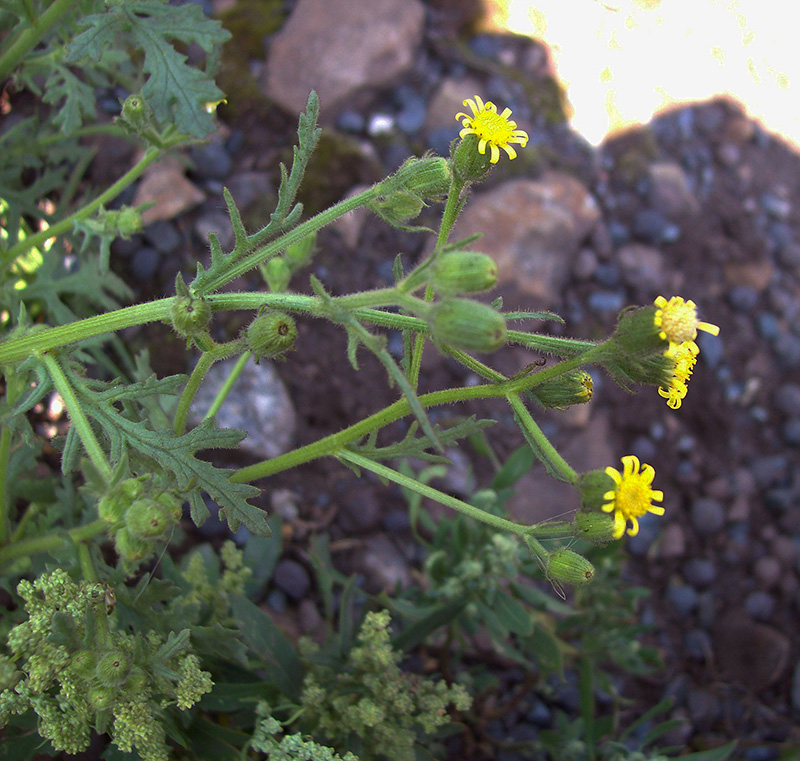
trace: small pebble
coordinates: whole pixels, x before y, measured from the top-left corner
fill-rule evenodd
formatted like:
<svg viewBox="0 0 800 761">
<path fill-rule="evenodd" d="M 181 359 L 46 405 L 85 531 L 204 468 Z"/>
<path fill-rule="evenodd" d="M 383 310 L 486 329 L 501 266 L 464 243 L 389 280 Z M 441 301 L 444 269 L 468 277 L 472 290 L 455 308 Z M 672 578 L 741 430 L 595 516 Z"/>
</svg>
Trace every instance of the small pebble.
<svg viewBox="0 0 800 761">
<path fill-rule="evenodd" d="M 712 534 L 722 529 L 725 523 L 725 509 L 720 501 L 710 498 L 699 498 L 694 501 L 690 511 L 691 521 L 694 527 L 702 534 Z"/>
<path fill-rule="evenodd" d="M 340 113 L 336 121 L 337 128 L 344 132 L 353 133 L 360 133 L 365 130 L 366 122 L 365 117 L 360 113 L 351 109 L 347 109 Z"/>
<path fill-rule="evenodd" d="M 781 575 L 781 568 L 779 560 L 771 556 L 760 557 L 755 563 L 754 568 L 754 575 L 761 585 L 767 589 L 771 589 L 779 582 Z"/>
<path fill-rule="evenodd" d="M 296 561 L 291 559 L 283 559 L 276 564 L 273 576 L 273 582 L 277 588 L 286 594 L 290 599 L 298 601 L 304 598 L 308 593 L 311 587 L 311 579 L 305 567 Z"/>
<path fill-rule="evenodd" d="M 688 583 L 695 587 L 702 588 L 709 586 L 717 577 L 716 567 L 712 560 L 701 558 L 693 558 L 686 563 L 683 568 L 683 573 L 684 577 Z"/>
<path fill-rule="evenodd" d="M 199 178 L 209 180 L 223 180 L 230 174 L 233 164 L 232 159 L 222 144 L 213 142 L 206 145 L 198 146 L 191 150 L 191 154 L 194 164 L 194 172 Z"/>
<path fill-rule="evenodd" d="M 785 422 L 782 428 L 782 436 L 784 441 L 789 445 L 795 447 L 800 447 L 800 418 L 794 418 Z"/>
<path fill-rule="evenodd" d="M 745 600 L 744 606 L 748 613 L 755 621 L 766 622 L 770 620 L 774 614 L 776 606 L 776 600 L 771 594 L 761 591 L 757 591 L 749 594 Z"/>
<path fill-rule="evenodd" d="M 789 416 L 800 416 L 800 384 L 788 382 L 782 384 L 773 395 L 773 404 L 777 407 L 779 411 Z"/>
<path fill-rule="evenodd" d="M 602 291 L 598 290 L 591 293 L 588 299 L 588 305 L 594 312 L 606 314 L 613 314 L 619 312 L 625 304 L 625 297 L 623 293 L 616 291 Z"/>
<path fill-rule="evenodd" d="M 147 282 L 151 280 L 158 270 L 161 259 L 161 255 L 156 249 L 149 246 L 143 246 L 135 252 L 131 260 L 130 265 L 131 271 L 134 277 L 141 282 Z"/>
<path fill-rule="evenodd" d="M 698 600 L 698 596 L 696 591 L 693 587 L 686 585 L 671 586 L 665 593 L 665 597 L 677 614 L 681 616 L 685 616 L 689 615 L 695 610 Z"/>
<path fill-rule="evenodd" d="M 703 629 L 690 629 L 684 636 L 684 646 L 690 658 L 699 661 L 709 661 L 713 653 L 713 646 L 711 638 L 708 632 Z"/>
<path fill-rule="evenodd" d="M 266 600 L 269 607 L 277 613 L 281 613 L 285 612 L 288 604 L 287 597 L 285 593 L 279 589 L 272 589 L 268 594 Z"/>
<path fill-rule="evenodd" d="M 159 220 L 149 225 L 144 229 L 143 234 L 148 243 L 160 253 L 165 254 L 174 252 L 179 246 L 181 242 L 180 234 L 174 225 L 170 222 L 166 220 Z"/>
</svg>

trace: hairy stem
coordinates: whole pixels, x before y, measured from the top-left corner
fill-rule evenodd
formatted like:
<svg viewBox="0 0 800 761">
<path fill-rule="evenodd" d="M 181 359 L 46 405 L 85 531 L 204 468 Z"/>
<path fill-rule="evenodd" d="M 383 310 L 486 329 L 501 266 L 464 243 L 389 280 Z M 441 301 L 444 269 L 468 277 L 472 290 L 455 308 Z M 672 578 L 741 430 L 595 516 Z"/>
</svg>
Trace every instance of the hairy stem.
<svg viewBox="0 0 800 761">
<path fill-rule="evenodd" d="M 501 530 L 510 531 L 521 536 L 525 535 L 529 527 L 507 520 L 462 501 L 390 468 L 352 451 L 342 450 L 336 455 L 339 459 L 370 471 L 381 477 L 394 482 L 405 488 L 418 493 L 433 500 Z"/>
<path fill-rule="evenodd" d="M 69 542 L 80 543 L 88 540 L 106 531 L 109 525 L 105 520 L 99 519 L 88 524 L 65 531 L 61 531 L 20 541 L 0 549 L 0 566 L 4 565 L 19 558 L 59 549 Z"/>
<path fill-rule="evenodd" d="M 53 382 L 54 386 L 62 398 L 72 423 L 90 459 L 105 480 L 110 483 L 113 477 L 113 472 L 105 457 L 104 453 L 78 400 L 67 378 L 57 360 L 51 354 L 44 354 L 41 358 Z"/>
</svg>

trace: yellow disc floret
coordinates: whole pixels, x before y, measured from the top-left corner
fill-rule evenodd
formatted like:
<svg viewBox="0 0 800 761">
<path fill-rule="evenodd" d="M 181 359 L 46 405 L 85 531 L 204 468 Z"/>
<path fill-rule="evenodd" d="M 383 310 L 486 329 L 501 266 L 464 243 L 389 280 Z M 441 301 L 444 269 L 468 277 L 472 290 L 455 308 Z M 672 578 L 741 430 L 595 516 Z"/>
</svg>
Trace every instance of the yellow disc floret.
<svg viewBox="0 0 800 761">
<path fill-rule="evenodd" d="M 499 114 L 496 105 L 488 100 L 485 104 L 477 94 L 474 98 L 464 100 L 463 104 L 470 107 L 472 115 L 461 112 L 456 115 L 456 120 L 461 119 L 463 127 L 459 134 L 463 138 L 469 134 L 475 134 L 478 138 L 478 150 L 480 154 L 485 154 L 487 145 L 489 146 L 491 163 L 497 163 L 500 155 L 499 148 L 503 148 L 512 160 L 517 156 L 516 152 L 510 144 L 517 143 L 524 147 L 527 143 L 529 137 L 525 131 L 517 129 L 517 123 L 509 119 L 512 112 L 507 107 Z"/>
<path fill-rule="evenodd" d="M 659 296 L 654 303 L 657 309 L 654 318 L 654 323 L 659 332 L 660 339 L 669 341 L 671 349 L 678 345 L 685 344 L 690 351 L 696 355 L 699 350 L 695 342 L 698 329 L 716 336 L 720 330 L 718 326 L 698 320 L 695 303 L 690 300 L 686 301 L 681 297 L 676 296 L 669 299 Z"/>
<path fill-rule="evenodd" d="M 620 538 L 625 531 L 627 524 L 631 524 L 627 534 L 634 537 L 639 531 L 638 518 L 649 512 L 659 515 L 664 515 L 664 508 L 651 503 L 663 501 L 663 491 L 653 490 L 651 486 L 655 473 L 651 465 L 641 465 L 637 457 L 631 455 L 622 457 L 623 473 L 611 467 L 606 467 L 605 472 L 615 483 L 615 488 L 606 492 L 603 498 L 608 501 L 602 505 L 602 511 L 614 513 L 614 539 Z"/>
</svg>

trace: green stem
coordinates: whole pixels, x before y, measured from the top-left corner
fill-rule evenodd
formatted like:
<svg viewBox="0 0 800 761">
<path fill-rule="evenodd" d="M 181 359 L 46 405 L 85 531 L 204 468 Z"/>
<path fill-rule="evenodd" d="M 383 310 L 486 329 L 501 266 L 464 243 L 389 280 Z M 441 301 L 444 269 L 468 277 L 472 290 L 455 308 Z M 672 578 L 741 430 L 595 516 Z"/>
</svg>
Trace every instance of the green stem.
<svg viewBox="0 0 800 761">
<path fill-rule="evenodd" d="M 361 207 L 381 194 L 381 184 L 378 184 L 352 197 L 341 201 L 284 234 L 275 240 L 234 262 L 222 272 L 204 279 L 193 289 L 193 295 L 198 296 L 209 295 L 232 280 L 242 275 L 291 245 L 312 234 L 347 213 Z"/>
<path fill-rule="evenodd" d="M 59 326 L 36 331 L 15 339 L 10 339 L 0 344 L 0 366 L 20 362 L 37 353 L 44 353 L 84 339 L 151 322 L 168 319 L 174 297 L 172 297 L 124 308 Z"/>
<path fill-rule="evenodd" d="M 67 232 L 73 228 L 75 222 L 87 218 L 104 204 L 110 202 L 141 175 L 147 167 L 159 158 L 163 152 L 163 148 L 150 146 L 140 161 L 105 191 L 92 201 L 55 224 L 39 232 L 20 241 L 5 254 L 6 260 L 4 266 L 8 267 L 21 255 L 32 248 L 39 246 L 49 239 Z"/>
<path fill-rule="evenodd" d="M 230 392 L 237 379 L 238 379 L 251 356 L 251 351 L 246 350 L 239 358 L 221 387 L 205 415 L 204 419 L 210 418 L 216 415 Z"/>
<path fill-rule="evenodd" d="M 19 558 L 60 549 L 68 542 L 78 543 L 86 541 L 106 531 L 109 525 L 105 520 L 99 519 L 91 523 L 66 531 L 62 531 L 21 541 L 0 549 L 0 567 Z"/>
<path fill-rule="evenodd" d="M 450 233 L 460 211 L 461 205 L 461 195 L 468 184 L 462 180 L 457 178 L 454 172 L 451 179 L 451 183 L 447 198 L 437 239 L 436 248 L 438 249 L 446 243 Z M 425 335 L 419 334 L 415 338 L 408 370 L 408 377 L 412 388 L 417 389 L 425 340 Z M 425 290 L 424 300 L 428 302 L 432 301 L 434 294 L 433 286 L 428 285 Z"/>
<path fill-rule="evenodd" d="M 526 535 L 541 538 L 561 538 L 573 535 L 573 524 L 567 521 L 549 521 L 538 524 L 529 527 Z"/>
<path fill-rule="evenodd" d="M 36 20 L 32 26 L 21 32 L 13 43 L 0 57 L 0 82 L 5 80 L 25 56 L 60 20 L 73 6 L 78 4 L 78 0 L 55 0 Z"/>
<path fill-rule="evenodd" d="M 10 527 L 10 518 L 9 513 L 10 505 L 7 476 L 12 434 L 10 425 L 4 425 L 0 434 L 0 546 L 4 545 L 8 538 Z"/>
<path fill-rule="evenodd" d="M 186 422 L 191 405 L 201 384 L 207 373 L 215 362 L 226 358 L 242 350 L 243 346 L 240 341 L 236 340 L 225 344 L 218 345 L 208 351 L 203 352 L 197 362 L 180 398 L 175 414 L 174 425 L 174 432 L 177 437 L 185 432 Z"/>
<path fill-rule="evenodd" d="M 77 546 L 79 561 L 83 577 L 86 581 L 95 582 L 97 581 L 97 575 L 93 564 L 91 558 L 88 546 L 85 542 L 80 542 Z"/>
<path fill-rule="evenodd" d="M 113 472 L 105 457 L 104 453 L 78 400 L 67 378 L 57 360 L 50 354 L 44 354 L 41 358 L 51 378 L 56 389 L 62 398 L 72 423 L 90 459 L 106 481 L 110 483 L 113 477 Z"/>
<path fill-rule="evenodd" d="M 525 405 L 516 393 L 510 393 L 505 396 L 515 413 L 520 424 L 529 438 L 534 442 L 536 454 L 546 457 L 548 463 L 558 472 L 564 481 L 572 484 L 576 483 L 578 475 L 575 471 L 558 452 L 550 442 L 533 419 Z"/>
<path fill-rule="evenodd" d="M 349 444 L 377 429 L 403 418 L 411 412 L 409 403 L 403 398 L 374 414 L 338 432 L 274 458 L 239 469 L 230 479 L 234 483 L 249 482 L 275 474 L 322 457 L 336 454 Z M 505 396 L 503 385 L 485 385 L 442 390 L 419 396 L 419 402 L 423 408 L 472 399 L 481 399 Z"/>
<path fill-rule="evenodd" d="M 433 500 L 501 530 L 510 531 L 521 536 L 525 535 L 529 527 L 513 522 L 490 513 L 453 497 L 359 454 L 348 450 L 343 450 L 336 454 L 339 459 L 370 471 L 381 477 L 394 482 L 405 488 L 418 493 Z"/>
</svg>

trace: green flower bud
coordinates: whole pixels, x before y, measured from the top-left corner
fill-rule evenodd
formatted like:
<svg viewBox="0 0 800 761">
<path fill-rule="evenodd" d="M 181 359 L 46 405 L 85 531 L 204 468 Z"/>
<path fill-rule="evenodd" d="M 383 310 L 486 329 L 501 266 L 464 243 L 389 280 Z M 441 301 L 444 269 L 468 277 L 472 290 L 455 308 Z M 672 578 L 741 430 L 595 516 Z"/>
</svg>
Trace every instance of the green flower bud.
<svg viewBox="0 0 800 761">
<path fill-rule="evenodd" d="M 144 540 L 158 538 L 164 535 L 173 523 L 166 509 L 153 499 L 140 499 L 133 503 L 124 516 L 125 526 L 131 537 Z"/>
<path fill-rule="evenodd" d="M 531 388 L 531 392 L 544 407 L 553 408 L 564 408 L 572 405 L 586 403 L 591 399 L 593 391 L 593 381 L 590 375 L 584 370 L 575 370 Z"/>
<path fill-rule="evenodd" d="M 668 342 L 659 336 L 660 329 L 655 325 L 655 315 L 657 310 L 655 306 L 632 308 L 623 311 L 620 315 L 614 337 L 618 346 L 628 358 L 639 360 L 662 354 L 668 347 Z"/>
<path fill-rule="evenodd" d="M 142 218 L 140 213 L 137 209 L 127 206 L 123 206 L 120 210 L 117 219 L 117 229 L 120 235 L 123 239 L 128 240 L 131 235 L 141 232 L 143 228 Z"/>
<path fill-rule="evenodd" d="M 146 674 L 143 669 L 137 666 L 133 666 L 130 671 L 125 681 L 125 685 L 126 689 L 134 693 L 141 693 L 147 685 L 148 679 Z"/>
<path fill-rule="evenodd" d="M 397 190 L 368 204 L 369 208 L 388 223 L 394 226 L 404 227 L 406 222 L 415 218 L 420 214 L 424 205 L 423 201 L 415 194 L 401 190 Z"/>
<path fill-rule="evenodd" d="M 89 679 L 94 676 L 97 663 L 97 660 L 94 652 L 87 649 L 77 651 L 72 657 L 71 662 L 71 669 L 76 675 L 85 680 Z"/>
<path fill-rule="evenodd" d="M 258 316 L 251 322 L 246 331 L 246 338 L 249 349 L 257 358 L 278 356 L 292 348 L 297 336 L 297 328 L 294 319 L 289 315 L 282 312 L 264 312 Z"/>
<path fill-rule="evenodd" d="M 576 585 L 585 584 L 592 580 L 595 572 L 593 566 L 586 558 L 571 550 L 562 547 L 551 553 L 547 558 L 546 575 L 551 581 Z"/>
<path fill-rule="evenodd" d="M 614 520 L 610 514 L 602 512 L 589 512 L 579 511 L 576 515 L 573 524 L 573 531 L 575 536 L 586 540 L 597 545 L 604 545 L 609 543 L 613 539 L 614 525 Z"/>
<path fill-rule="evenodd" d="M 112 707 L 115 697 L 114 692 L 106 686 L 95 686 L 88 691 L 87 698 L 89 704 L 92 709 L 97 712 L 106 710 Z"/>
<path fill-rule="evenodd" d="M 115 523 L 121 520 L 130 505 L 144 493 L 144 483 L 150 477 L 142 477 L 126 479 L 118 484 L 98 501 L 98 511 L 99 517 L 109 523 Z"/>
<path fill-rule="evenodd" d="M 292 273 L 291 269 L 283 257 L 275 257 L 266 262 L 263 269 L 265 278 L 269 287 L 272 292 L 284 292 L 288 287 Z"/>
<path fill-rule="evenodd" d="M 140 134 L 153 125 L 152 111 L 141 95 L 134 94 L 128 96 L 123 103 L 120 117 L 121 121 L 133 131 Z"/>
<path fill-rule="evenodd" d="M 602 507 L 608 500 L 605 499 L 604 495 L 615 488 L 615 483 L 611 477 L 603 470 L 597 469 L 580 474 L 577 483 L 577 487 L 579 491 L 581 499 L 581 510 L 588 512 L 594 512 L 601 511 Z"/>
<path fill-rule="evenodd" d="M 467 134 L 464 138 L 457 142 L 453 154 L 453 171 L 461 180 L 470 182 L 483 180 L 487 177 L 491 168 L 491 152 L 487 150 L 484 154 L 478 152 L 479 138 L 474 134 Z"/>
<path fill-rule="evenodd" d="M 130 563 L 137 563 L 145 559 L 152 551 L 152 545 L 151 543 L 132 536 L 127 529 L 123 528 L 114 535 L 116 552 L 124 561 Z"/>
<path fill-rule="evenodd" d="M 95 675 L 100 683 L 106 687 L 111 686 L 119 685 L 123 683 L 128 675 L 129 667 L 128 657 L 121 650 L 112 650 L 101 657 L 97 664 L 95 671 Z"/>
<path fill-rule="evenodd" d="M 445 158 L 428 156 L 421 158 L 410 158 L 399 168 L 392 179 L 396 179 L 402 188 L 422 199 L 437 199 L 446 195 L 450 187 L 451 175 L 448 163 Z"/>
<path fill-rule="evenodd" d="M 170 310 L 170 316 L 173 327 L 179 335 L 188 339 L 201 336 L 207 332 L 207 328 L 211 318 L 211 308 L 205 299 L 197 299 L 190 296 L 176 296 Z"/>
<path fill-rule="evenodd" d="M 491 257 L 483 253 L 466 251 L 452 251 L 440 255 L 433 264 L 432 285 L 440 292 L 454 295 L 480 292 L 488 290 L 495 286 L 497 279 L 497 265 Z"/>
<path fill-rule="evenodd" d="M 172 523 L 175 524 L 179 521 L 183 513 L 183 501 L 177 497 L 173 492 L 163 492 L 154 499 L 166 512 Z"/>
<path fill-rule="evenodd" d="M 488 305 L 467 299 L 454 298 L 443 300 L 431 308 L 428 317 L 428 323 L 434 340 L 468 352 L 489 352 L 497 350 L 505 344 L 507 333 L 506 323 L 503 315 Z"/>
</svg>

